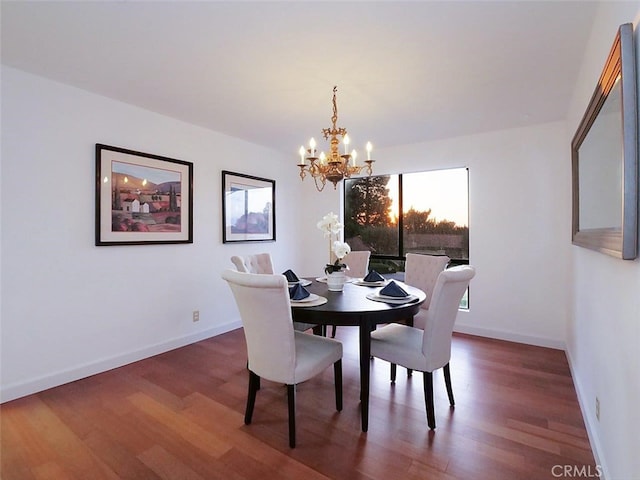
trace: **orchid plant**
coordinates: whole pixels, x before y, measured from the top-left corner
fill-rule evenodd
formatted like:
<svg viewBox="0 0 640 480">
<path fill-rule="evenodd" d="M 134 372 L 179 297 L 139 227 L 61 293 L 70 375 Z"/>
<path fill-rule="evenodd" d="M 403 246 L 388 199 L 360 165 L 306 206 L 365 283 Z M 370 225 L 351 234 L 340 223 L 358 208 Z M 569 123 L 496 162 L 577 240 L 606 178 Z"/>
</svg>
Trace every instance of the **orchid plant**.
<svg viewBox="0 0 640 480">
<path fill-rule="evenodd" d="M 324 232 L 324 236 L 328 238 L 329 244 L 329 262 L 326 266 L 325 271 L 327 274 L 339 271 L 347 267 L 346 264 L 342 263 L 343 258 L 351 251 L 350 246 L 346 243 L 338 240 L 338 235 L 343 231 L 343 224 L 339 220 L 337 215 L 331 212 L 326 215 L 317 223 L 317 227 Z M 335 255 L 335 262 L 332 261 L 332 251 Z M 335 235 L 335 241 L 333 240 Z"/>
<path fill-rule="evenodd" d="M 351 251 L 350 247 L 347 243 L 339 241 L 335 241 L 333 244 L 333 251 L 336 255 L 336 259 L 334 263 L 329 263 L 325 268 L 325 273 L 329 274 L 330 273 L 336 272 L 348 267 L 346 264 L 342 263 L 343 258 Z"/>
</svg>

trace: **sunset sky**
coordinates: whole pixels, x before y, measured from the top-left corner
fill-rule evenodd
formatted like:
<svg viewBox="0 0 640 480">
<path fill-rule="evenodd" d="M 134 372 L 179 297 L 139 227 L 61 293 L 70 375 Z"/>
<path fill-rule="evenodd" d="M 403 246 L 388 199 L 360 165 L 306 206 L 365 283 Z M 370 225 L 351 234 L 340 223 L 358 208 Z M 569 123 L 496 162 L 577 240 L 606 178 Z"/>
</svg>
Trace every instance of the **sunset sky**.
<svg viewBox="0 0 640 480">
<path fill-rule="evenodd" d="M 413 207 L 417 211 L 432 210 L 431 217 L 437 221 L 448 220 L 453 221 L 460 226 L 468 226 L 468 173 L 466 168 L 456 168 L 454 169 L 440 170 L 407 174 L 403 174 L 404 212 Z M 393 175 L 389 183 L 390 195 L 393 201 L 392 206 L 392 212 L 397 212 L 397 200 L 398 196 L 397 185 L 397 176 Z"/>
</svg>

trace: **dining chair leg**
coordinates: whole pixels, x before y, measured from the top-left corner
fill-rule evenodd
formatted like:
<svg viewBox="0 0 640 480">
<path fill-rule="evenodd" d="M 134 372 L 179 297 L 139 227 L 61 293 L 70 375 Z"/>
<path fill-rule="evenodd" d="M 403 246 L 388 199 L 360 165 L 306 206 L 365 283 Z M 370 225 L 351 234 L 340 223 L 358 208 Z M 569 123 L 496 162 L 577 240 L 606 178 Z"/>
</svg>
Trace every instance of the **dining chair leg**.
<svg viewBox="0 0 640 480">
<path fill-rule="evenodd" d="M 289 444 L 291 448 L 295 448 L 296 444 L 295 409 L 295 402 L 296 386 L 294 385 L 287 384 L 288 409 L 289 421 Z"/>
<path fill-rule="evenodd" d="M 415 326 L 414 325 L 414 320 L 412 316 L 411 318 L 410 318 L 406 320 L 406 324 L 411 327 Z M 412 377 L 413 370 L 408 368 L 407 369 L 407 377 Z"/>
<path fill-rule="evenodd" d="M 255 402 L 257 391 L 260 387 L 260 377 L 253 372 L 249 370 L 249 376 L 248 395 L 244 422 L 247 426 L 251 423 Z"/>
<path fill-rule="evenodd" d="M 336 325 L 332 325 L 332 331 L 331 338 L 335 338 L 336 332 Z"/>
<path fill-rule="evenodd" d="M 447 363 L 443 368 L 444 377 L 449 400 L 451 406 L 455 406 L 455 402 L 453 394 L 452 386 L 451 382 L 450 369 L 449 363 Z"/>
<path fill-rule="evenodd" d="M 342 377 L 342 362 L 343 361 L 339 360 L 334 363 L 334 379 L 335 387 L 336 411 L 342 411 L 343 407 Z"/>
<path fill-rule="evenodd" d="M 392 384 L 396 382 L 397 365 L 393 363 L 391 363 L 390 366 L 390 379 Z"/>
<path fill-rule="evenodd" d="M 435 420 L 434 404 L 433 393 L 433 378 L 431 372 L 423 372 L 425 401 L 427 417 L 427 422 L 430 429 L 436 429 Z"/>
<path fill-rule="evenodd" d="M 257 381 L 257 383 L 258 381 L 256 390 L 260 390 L 260 385 L 261 387 L 260 381 L 260 377 L 258 377 Z M 249 363 L 247 359 L 246 368 L 248 371 L 249 369 Z"/>
</svg>

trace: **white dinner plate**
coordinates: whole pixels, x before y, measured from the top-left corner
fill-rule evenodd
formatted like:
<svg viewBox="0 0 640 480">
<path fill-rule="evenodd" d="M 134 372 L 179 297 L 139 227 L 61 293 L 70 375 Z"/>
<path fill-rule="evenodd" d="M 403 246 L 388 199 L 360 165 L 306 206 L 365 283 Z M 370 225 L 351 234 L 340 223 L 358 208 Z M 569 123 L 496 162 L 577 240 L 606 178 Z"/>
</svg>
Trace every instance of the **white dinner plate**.
<svg viewBox="0 0 640 480">
<path fill-rule="evenodd" d="M 396 299 L 396 300 L 409 298 L 412 295 L 410 294 L 406 295 L 408 296 L 398 296 L 386 295 L 379 292 L 381 291 L 379 291 L 375 294 L 379 297 L 383 299 L 389 299 L 393 300 Z"/>
<path fill-rule="evenodd" d="M 372 282 L 368 282 L 361 279 L 359 279 L 353 282 L 353 283 L 357 285 L 364 286 L 377 287 L 386 285 L 389 281 L 390 280 L 385 280 Z"/>
<path fill-rule="evenodd" d="M 318 299 L 319 297 L 318 295 L 311 293 L 309 296 L 304 298 L 300 300 L 295 300 L 291 299 L 291 303 L 295 304 L 298 303 L 303 303 L 312 302 Z"/>
<path fill-rule="evenodd" d="M 377 293 L 370 293 L 366 295 L 368 299 L 385 303 L 398 304 L 404 304 L 413 302 L 419 299 L 414 295 L 410 295 L 406 297 L 393 297 L 381 295 Z"/>
<path fill-rule="evenodd" d="M 288 282 L 288 286 L 290 287 L 299 284 L 303 286 L 307 286 L 311 284 L 312 282 L 309 280 L 305 279 L 301 279 L 297 282 Z"/>
<path fill-rule="evenodd" d="M 325 297 L 321 296 L 315 296 L 318 297 L 314 300 L 300 302 L 292 301 L 291 304 L 292 308 L 305 308 L 309 307 L 309 308 L 325 304 L 329 300 Z"/>
</svg>

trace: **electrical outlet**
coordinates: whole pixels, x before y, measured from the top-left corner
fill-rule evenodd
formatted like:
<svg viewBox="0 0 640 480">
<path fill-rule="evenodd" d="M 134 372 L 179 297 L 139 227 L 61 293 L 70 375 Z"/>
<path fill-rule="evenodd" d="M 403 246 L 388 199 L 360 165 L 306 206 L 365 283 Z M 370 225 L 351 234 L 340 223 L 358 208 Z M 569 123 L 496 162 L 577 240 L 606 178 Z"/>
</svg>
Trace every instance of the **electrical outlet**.
<svg viewBox="0 0 640 480">
<path fill-rule="evenodd" d="M 198 310 L 194 310 L 196 311 L 193 311 L 193 322 L 198 322 L 199 320 L 200 314 Z"/>
<path fill-rule="evenodd" d="M 600 420 L 600 404 L 599 399 L 600 398 L 596 397 L 595 402 L 595 414 L 598 421 Z"/>
</svg>

